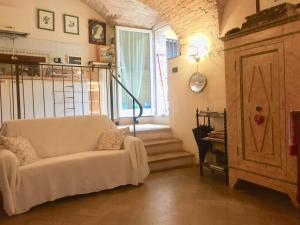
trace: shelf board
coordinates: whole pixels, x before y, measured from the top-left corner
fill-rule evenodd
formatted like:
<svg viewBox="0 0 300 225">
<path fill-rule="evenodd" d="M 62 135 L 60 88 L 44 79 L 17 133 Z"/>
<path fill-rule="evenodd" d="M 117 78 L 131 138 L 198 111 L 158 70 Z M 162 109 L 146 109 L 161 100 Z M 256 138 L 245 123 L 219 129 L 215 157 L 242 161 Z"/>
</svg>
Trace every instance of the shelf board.
<svg viewBox="0 0 300 225">
<path fill-rule="evenodd" d="M 221 143 L 225 143 L 225 140 L 224 139 L 214 138 L 208 137 L 204 137 L 206 138 L 202 138 L 201 140 L 207 142 Z"/>
<path fill-rule="evenodd" d="M 9 38 L 14 39 L 18 37 L 22 37 L 25 38 L 30 34 L 25 32 L 16 31 L 12 29 L 2 29 L 1 27 L 0 31 L 0 35 L 1 37 L 5 37 Z"/>
<path fill-rule="evenodd" d="M 226 171 L 226 166 L 222 166 L 217 164 L 205 162 L 204 162 L 201 164 L 205 167 L 210 169 L 219 171 L 224 172 Z"/>
<path fill-rule="evenodd" d="M 199 117 L 203 117 L 218 118 L 224 118 L 224 113 L 222 112 L 214 112 L 204 111 L 200 111 L 198 115 Z"/>
</svg>

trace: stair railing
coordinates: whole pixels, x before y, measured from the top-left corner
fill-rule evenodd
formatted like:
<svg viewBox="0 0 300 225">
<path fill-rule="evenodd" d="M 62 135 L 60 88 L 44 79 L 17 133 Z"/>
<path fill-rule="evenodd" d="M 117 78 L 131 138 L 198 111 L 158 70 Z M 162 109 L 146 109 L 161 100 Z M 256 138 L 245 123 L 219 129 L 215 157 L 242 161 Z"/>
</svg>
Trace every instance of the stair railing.
<svg viewBox="0 0 300 225">
<path fill-rule="evenodd" d="M 110 77 L 114 79 L 121 88 L 132 98 L 133 104 L 133 113 L 132 117 L 133 121 L 133 133 L 135 137 L 136 135 L 136 129 L 137 119 L 141 117 L 143 113 L 143 109 L 142 105 L 138 100 L 125 86 L 118 78 L 117 76 L 113 74 L 113 72 L 112 65 L 110 64 L 108 65 L 110 73 Z M 112 84 L 112 80 L 111 78 L 110 85 L 110 90 L 111 108 L 111 114 L 113 118 L 113 97 Z M 140 114 L 136 115 L 135 108 L 136 103 L 138 105 L 139 109 L 139 113 Z"/>
</svg>

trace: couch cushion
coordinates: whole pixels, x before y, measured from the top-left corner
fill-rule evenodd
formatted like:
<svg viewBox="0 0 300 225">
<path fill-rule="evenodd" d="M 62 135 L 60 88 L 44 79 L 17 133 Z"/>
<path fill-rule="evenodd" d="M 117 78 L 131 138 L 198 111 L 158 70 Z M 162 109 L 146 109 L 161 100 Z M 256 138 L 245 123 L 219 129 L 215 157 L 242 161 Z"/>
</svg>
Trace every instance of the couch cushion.
<svg viewBox="0 0 300 225">
<path fill-rule="evenodd" d="M 98 140 L 98 142 L 96 150 L 120 150 L 123 146 L 123 144 L 125 137 L 129 135 L 129 127 L 125 128 L 119 129 L 112 129 L 102 132 Z"/>
<path fill-rule="evenodd" d="M 35 150 L 34 149 L 27 139 L 21 136 L 13 137 L 5 137 L 1 136 L 0 139 L 4 144 L 5 148 L 6 148 L 15 154 L 21 166 L 29 164 L 39 160 L 39 158 L 36 154 Z"/>
<path fill-rule="evenodd" d="M 87 116 L 83 117 L 78 117 L 53 118 L 43 119 L 39 119 L 21 120 L 9 121 L 4 124 L 4 128 L 2 134 L 4 136 L 13 137 L 21 135 L 27 139 L 31 144 L 40 158 L 45 158 L 93 150 L 96 148 L 98 139 L 101 133 L 113 127 L 114 125 L 108 117 L 104 116 Z"/>
</svg>

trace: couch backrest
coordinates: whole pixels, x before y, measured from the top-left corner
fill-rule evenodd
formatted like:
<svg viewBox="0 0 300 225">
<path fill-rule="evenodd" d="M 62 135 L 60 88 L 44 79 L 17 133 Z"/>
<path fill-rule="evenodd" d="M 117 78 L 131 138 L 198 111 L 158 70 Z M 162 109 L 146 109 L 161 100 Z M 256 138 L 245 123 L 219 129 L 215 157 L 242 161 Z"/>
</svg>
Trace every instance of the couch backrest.
<svg viewBox="0 0 300 225">
<path fill-rule="evenodd" d="M 40 158 L 45 158 L 93 150 L 96 148 L 98 139 L 101 133 L 102 132 L 108 129 L 114 128 L 114 125 L 108 117 L 104 116 L 82 116 L 78 117 L 69 117 L 59 118 L 37 119 L 8 121 L 3 126 L 2 135 L 10 137 L 21 135 L 29 140 L 29 141 L 35 149 Z"/>
</svg>

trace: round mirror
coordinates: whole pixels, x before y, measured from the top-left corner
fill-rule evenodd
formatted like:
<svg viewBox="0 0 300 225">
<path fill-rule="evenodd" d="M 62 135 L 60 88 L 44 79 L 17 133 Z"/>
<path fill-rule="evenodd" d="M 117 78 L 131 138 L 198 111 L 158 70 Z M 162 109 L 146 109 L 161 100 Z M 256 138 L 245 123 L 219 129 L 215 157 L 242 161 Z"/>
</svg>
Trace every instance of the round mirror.
<svg viewBox="0 0 300 225">
<path fill-rule="evenodd" d="M 207 82 L 207 78 L 203 75 L 198 72 L 194 72 L 196 73 L 193 73 L 190 79 L 189 84 L 190 89 L 195 93 L 199 93 L 203 91 L 206 86 Z"/>
</svg>

